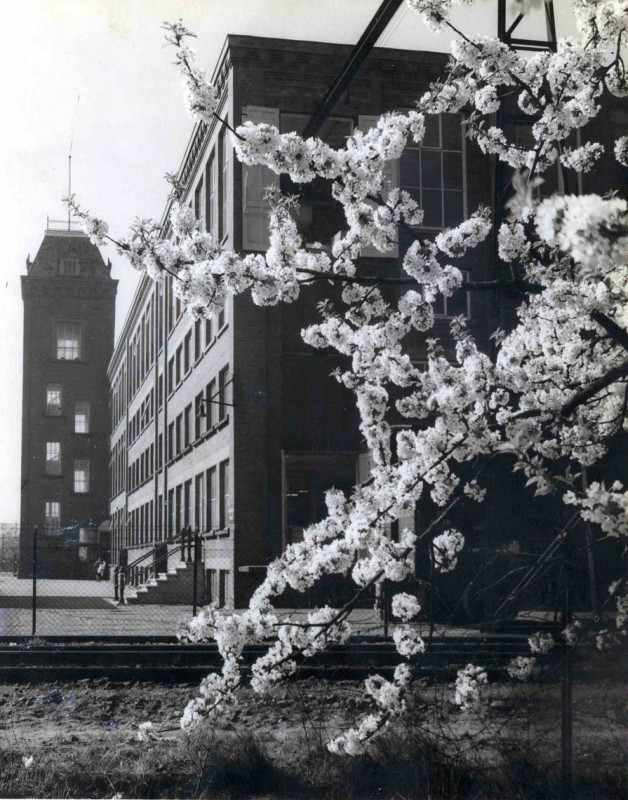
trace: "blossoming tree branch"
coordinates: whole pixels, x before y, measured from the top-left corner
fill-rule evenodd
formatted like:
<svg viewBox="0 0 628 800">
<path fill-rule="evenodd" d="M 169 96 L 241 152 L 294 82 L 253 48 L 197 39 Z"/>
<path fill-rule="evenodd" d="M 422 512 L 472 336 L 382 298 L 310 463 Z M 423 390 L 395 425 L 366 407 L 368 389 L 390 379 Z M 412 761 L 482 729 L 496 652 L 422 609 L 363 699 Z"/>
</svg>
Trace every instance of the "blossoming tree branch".
<svg viewBox="0 0 628 800">
<path fill-rule="evenodd" d="M 360 596 L 385 580 L 398 584 L 412 575 L 418 540 L 428 541 L 433 577 L 453 569 L 464 544 L 464 533 L 447 525 L 447 512 L 454 504 L 482 502 L 486 494 L 478 464 L 497 458 L 525 475 L 531 495 L 558 494 L 578 520 L 597 526 L 600 536 L 625 539 L 628 529 L 628 494 L 620 482 L 585 481 L 625 423 L 628 392 L 628 206 L 615 196 L 557 194 L 541 201 L 536 190 L 550 168 L 564 177 L 593 169 L 603 150 L 601 143 L 567 144 L 599 111 L 603 93 L 628 97 L 628 80 L 622 56 L 628 25 L 628 0 L 574 0 L 579 35 L 558 42 L 557 51 L 520 55 L 495 38 L 467 35 L 453 28 L 447 16 L 453 0 L 407 0 L 429 27 L 453 30 L 452 59 L 445 73 L 407 113 L 387 112 L 369 132 L 356 131 L 341 149 L 249 121 L 229 131 L 240 162 L 263 166 L 300 184 L 327 178 L 344 212 L 345 224 L 328 249 L 306 247 L 295 222 L 295 199 L 272 190 L 268 252 L 243 255 L 225 249 L 200 227 L 191 209 L 174 201 L 168 238 L 155 221 L 138 221 L 128 238 L 114 241 L 119 251 L 157 282 L 171 274 L 174 289 L 192 316 L 206 316 L 220 309 L 229 293 L 247 293 L 259 306 L 293 302 L 312 282 L 335 288 L 320 308 L 320 321 L 301 332 L 312 348 L 331 348 L 346 358 L 333 378 L 353 391 L 372 464 L 370 477 L 348 496 L 334 489 L 326 495 L 328 515 L 272 563 L 245 612 L 228 615 L 206 607 L 187 625 L 187 640 L 215 639 L 225 661 L 221 674 L 208 676 L 183 714 L 185 727 L 231 701 L 242 680 L 240 658 L 246 643 L 269 642 L 266 654 L 253 665 L 252 687 L 263 693 L 294 672 L 301 660 L 332 643 L 344 643 L 352 633 L 348 617 Z M 385 163 L 399 159 L 408 142 L 421 143 L 427 116 L 448 113 L 463 116 L 466 134 L 485 153 L 514 169 L 514 193 L 496 231 L 492 211 L 479 207 L 464 222 L 426 241 L 418 231 L 424 212 L 406 192 L 386 187 Z M 329 744 L 332 751 L 356 753 L 402 709 L 414 672 L 407 659 L 423 652 L 426 644 L 411 623 L 422 611 L 415 596 L 400 590 L 393 596 L 394 640 L 401 660 L 391 681 L 375 675 L 364 684 L 374 710 Z M 516 318 L 508 331 L 495 330 L 492 354 L 482 351 L 461 316 L 452 320 L 449 332 L 455 355 L 448 358 L 434 331 L 435 303 L 457 291 L 505 293 L 517 299 Z M 305 623 L 281 622 L 272 604 L 288 587 L 303 592 L 330 573 L 348 576 L 356 585 L 355 595 L 343 608 L 312 610 Z M 217 116 L 218 93 L 195 64 L 184 25 L 167 25 L 193 120 L 209 123 Z M 505 277 L 481 282 L 466 281 L 459 259 L 493 234 Z M 402 228 L 414 238 L 402 259 L 402 271 L 367 273 L 359 259 L 367 246 L 386 253 Z M 403 530 L 393 542 L 389 524 L 411 513 L 426 494 L 443 510 L 436 523 L 419 532 Z M 530 119 L 532 144 L 522 147 L 495 123 L 495 114 L 508 98 Z M 617 602 L 616 629 L 597 636 L 601 647 L 625 635 L 628 608 L 624 579 L 620 573 L 604 603 Z M 456 700 L 464 709 L 477 701 L 487 674 L 469 664 L 456 681 Z M 83 211 L 72 196 L 67 201 L 96 245 L 110 240 L 106 223 Z M 414 331 L 427 341 L 426 365 L 420 368 L 411 358 L 405 343 Z M 523 679 L 533 674 L 534 660 L 518 658 L 510 674 Z M 628 136 L 615 142 L 614 157 L 628 167 Z M 530 641 L 532 652 L 546 652 L 553 643 L 539 636 Z M 573 519 L 562 530 L 562 537 L 583 535 Z M 402 415 L 407 425 L 391 430 L 391 412 Z M 396 301 L 383 288 L 397 285 Z"/>
</svg>

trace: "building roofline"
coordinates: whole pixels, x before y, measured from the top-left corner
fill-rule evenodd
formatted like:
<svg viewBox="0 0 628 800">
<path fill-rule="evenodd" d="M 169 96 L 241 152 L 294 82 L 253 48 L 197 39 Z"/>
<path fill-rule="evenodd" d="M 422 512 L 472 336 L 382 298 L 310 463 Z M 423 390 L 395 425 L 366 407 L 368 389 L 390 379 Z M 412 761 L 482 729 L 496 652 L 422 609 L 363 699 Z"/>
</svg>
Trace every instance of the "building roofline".
<svg viewBox="0 0 628 800">
<path fill-rule="evenodd" d="M 229 58 L 232 50 L 239 47 L 244 48 L 266 50 L 275 48 L 293 51 L 327 53 L 350 53 L 354 45 L 350 44 L 313 41 L 306 41 L 299 39 L 277 38 L 238 34 L 227 34 L 224 41 L 211 76 L 211 83 L 217 83 L 222 72 L 231 69 L 232 64 Z M 430 63 L 444 65 L 448 59 L 447 54 L 431 51 L 374 47 L 366 61 L 376 58 L 397 61 Z M 125 339 L 135 321 L 135 317 L 139 307 L 140 299 L 143 295 L 150 279 L 144 274 L 135 292 L 122 328 L 116 342 L 109 366 L 109 372 L 115 369 L 120 357 L 120 345 Z M 196 122 L 193 127 L 176 174 L 181 175 L 186 171 L 191 160 L 196 158 L 203 141 L 210 132 L 204 124 Z M 160 219 L 160 227 L 167 231 L 169 214 L 173 201 L 171 197 L 166 203 Z"/>
</svg>

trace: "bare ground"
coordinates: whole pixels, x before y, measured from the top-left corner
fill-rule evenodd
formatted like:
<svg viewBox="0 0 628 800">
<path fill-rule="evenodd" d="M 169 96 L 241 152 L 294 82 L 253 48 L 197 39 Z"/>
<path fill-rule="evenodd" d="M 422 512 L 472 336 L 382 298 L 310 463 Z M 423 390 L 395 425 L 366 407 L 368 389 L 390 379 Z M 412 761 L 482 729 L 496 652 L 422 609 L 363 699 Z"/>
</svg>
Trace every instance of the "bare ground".
<svg viewBox="0 0 628 800">
<path fill-rule="evenodd" d="M 0 764 L 0 796 L 92 797 L 113 796 L 122 788 L 123 796 L 170 797 L 246 796 L 251 797 L 411 797 L 394 789 L 399 776 L 390 774 L 391 786 L 382 785 L 374 795 L 367 780 L 362 793 L 354 759 L 347 771 L 353 776 L 343 795 L 331 778 L 346 767 L 326 754 L 325 743 L 369 707 L 362 697 L 359 683 L 300 680 L 264 699 L 242 689 L 238 703 L 190 737 L 178 728 L 181 711 L 194 692 L 194 686 L 100 680 L 72 684 L 0 685 Z M 377 757 L 389 759 L 410 739 L 421 742 L 422 754 L 435 747 L 444 759 L 477 773 L 510 775 L 509 780 L 524 791 L 530 765 L 553 779 L 559 771 L 561 736 L 561 696 L 558 684 L 495 685 L 488 688 L 486 711 L 480 716 L 461 713 L 454 705 L 452 686 L 425 686 L 415 693 L 407 716 L 390 735 L 399 743 Z M 628 728 L 628 696 L 624 682 L 574 683 L 573 717 L 575 773 L 578 779 L 604 787 L 582 797 L 622 797 L 626 786 L 626 732 Z M 208 788 L 207 767 L 218 752 L 232 753 L 240 747 L 246 760 L 258 746 L 263 761 L 244 764 L 240 783 Z M 142 744 L 138 740 L 138 725 L 147 721 L 153 722 L 159 739 Z M 267 767 L 282 772 L 279 783 L 261 775 Z M 34 763 L 26 769 L 21 761 L 32 754 Z M 515 797 L 545 797 L 539 793 L 508 795 Z M 387 781 L 385 768 L 375 782 Z M 259 792 L 256 785 L 255 770 L 260 770 Z M 490 797 L 485 794 L 455 796 Z M 522 777 L 512 773 L 522 768 Z"/>
</svg>

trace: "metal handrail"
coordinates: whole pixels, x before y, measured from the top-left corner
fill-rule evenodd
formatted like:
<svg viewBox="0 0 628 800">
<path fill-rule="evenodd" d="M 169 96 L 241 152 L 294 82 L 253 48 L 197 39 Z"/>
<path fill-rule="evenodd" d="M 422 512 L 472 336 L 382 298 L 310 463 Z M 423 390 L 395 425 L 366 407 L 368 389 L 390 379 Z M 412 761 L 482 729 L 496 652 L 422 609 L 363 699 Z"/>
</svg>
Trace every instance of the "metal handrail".
<svg viewBox="0 0 628 800">
<path fill-rule="evenodd" d="M 130 569 L 138 565 L 147 558 L 153 555 L 164 546 L 171 544 L 181 538 L 183 532 L 179 532 L 172 537 L 160 543 L 151 550 L 145 553 L 129 564 L 120 568 L 120 573 L 125 574 Z"/>
</svg>

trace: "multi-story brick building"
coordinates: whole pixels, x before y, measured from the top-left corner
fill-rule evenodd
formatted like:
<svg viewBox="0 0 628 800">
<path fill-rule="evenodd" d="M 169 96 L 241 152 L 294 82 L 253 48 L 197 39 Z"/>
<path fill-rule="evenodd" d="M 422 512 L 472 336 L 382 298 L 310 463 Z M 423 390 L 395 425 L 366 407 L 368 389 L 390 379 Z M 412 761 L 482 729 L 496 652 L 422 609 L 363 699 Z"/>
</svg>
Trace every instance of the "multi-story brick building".
<svg viewBox="0 0 628 800">
<path fill-rule="evenodd" d="M 43 577 L 82 577 L 91 573 L 94 560 L 108 544 L 100 540 L 98 527 L 108 520 L 107 462 L 109 427 L 107 367 L 113 350 L 116 283 L 110 276 L 110 263 L 105 263 L 99 251 L 84 234 L 64 226 L 49 226 L 34 261 L 27 260 L 27 275 L 22 277 L 22 292 L 24 304 L 24 340 L 20 576 L 31 575 L 33 531 L 37 527 L 39 543 L 38 576 Z"/>
<path fill-rule="evenodd" d="M 296 303 L 273 308 L 258 308 L 245 296 L 230 298 L 219 316 L 197 322 L 183 312 L 168 280 L 159 285 L 143 277 L 109 366 L 113 420 L 111 447 L 113 557 L 130 562 L 147 553 L 136 569 L 147 576 L 164 553 L 158 544 L 188 525 L 202 532 L 206 600 L 242 606 L 261 577 L 266 564 L 324 513 L 324 491 L 332 486 L 349 489 L 367 468 L 367 456 L 361 454 L 353 396 L 328 376 L 339 363 L 336 356 L 313 351 L 300 338 L 300 329 L 314 319 L 318 288 L 308 287 Z M 220 90 L 219 115 L 235 126 L 247 119 L 270 122 L 287 131 L 302 130 L 324 92 L 350 52 L 349 46 L 229 35 L 213 77 Z M 268 243 L 265 188 L 279 179 L 266 168 L 242 166 L 234 157 L 228 133 L 220 123 L 196 126 L 178 171 L 189 203 L 204 227 L 226 247 L 241 252 L 266 250 Z M 491 177 L 480 154 L 467 152 L 458 117 L 435 118 L 421 147 L 409 146 L 399 163 L 390 166 L 388 181 L 410 191 L 425 208 L 424 235 L 461 220 L 467 211 L 488 200 Z M 373 51 L 319 134 L 330 143 L 339 145 L 356 128 L 368 129 L 383 111 L 407 108 L 442 71 L 447 59 L 440 54 L 378 49 Z M 303 188 L 282 179 L 282 189 L 301 193 L 298 225 L 305 241 L 329 246 L 331 235 L 342 226 L 343 216 L 325 180 Z M 448 300 L 439 311 L 443 326 L 451 316 L 465 312 L 477 330 L 486 328 L 486 299 L 469 306 L 463 293 Z M 363 269 L 399 270 L 399 254 L 408 243 L 402 240 L 389 254 L 365 253 Z M 486 252 L 479 252 L 465 265 L 479 278 L 486 277 Z M 422 343 L 416 342 L 416 356 L 420 359 Z"/>
</svg>

